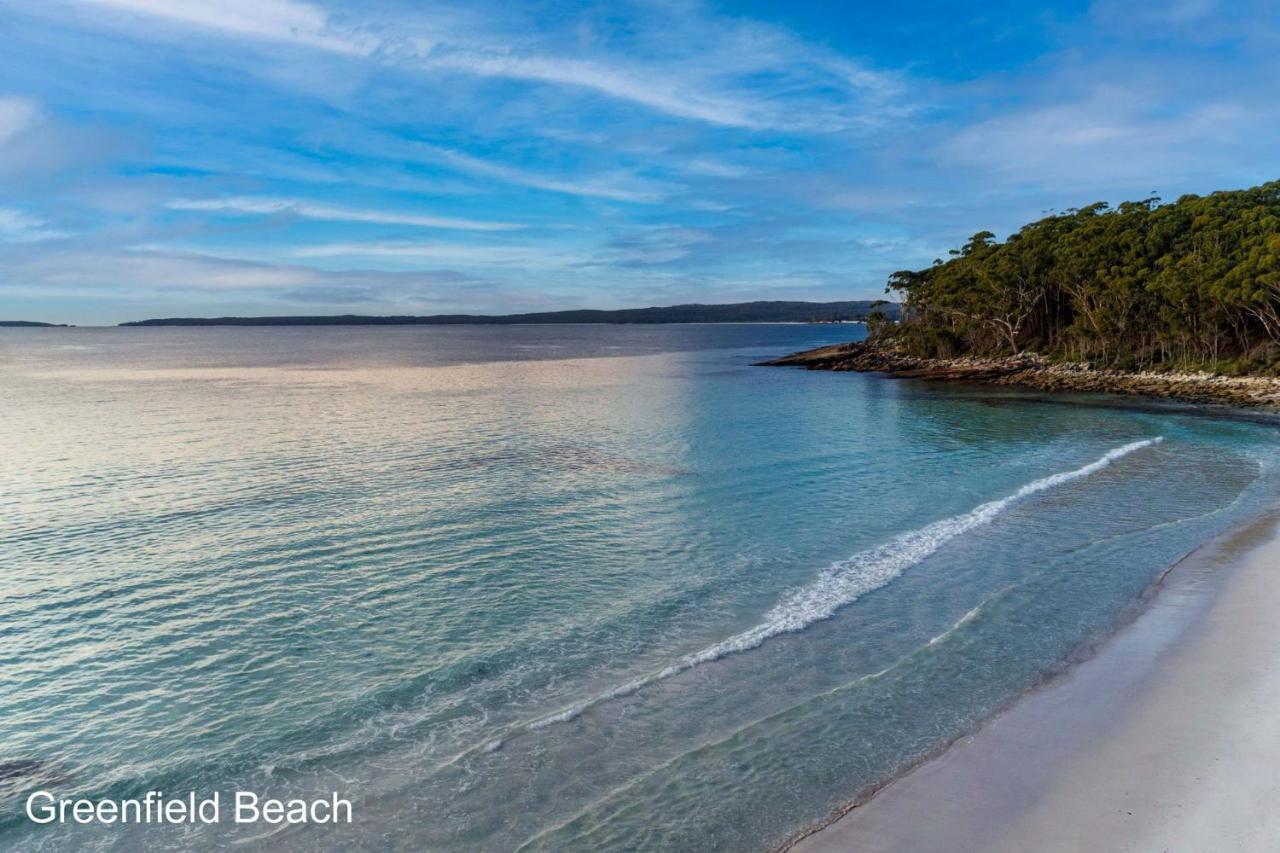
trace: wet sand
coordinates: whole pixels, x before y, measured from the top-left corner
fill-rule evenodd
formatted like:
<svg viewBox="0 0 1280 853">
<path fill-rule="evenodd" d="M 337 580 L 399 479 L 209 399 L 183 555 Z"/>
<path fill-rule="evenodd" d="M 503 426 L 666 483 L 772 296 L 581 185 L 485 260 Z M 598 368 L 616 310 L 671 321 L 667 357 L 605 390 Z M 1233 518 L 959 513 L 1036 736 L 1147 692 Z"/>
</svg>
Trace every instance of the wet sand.
<svg viewBox="0 0 1280 853">
<path fill-rule="evenodd" d="M 1273 513 L 1194 552 L 1170 571 L 1145 611 L 1062 678 L 1027 695 L 976 733 L 899 779 L 824 829 L 799 840 L 791 849 L 800 853 L 976 851 L 1267 851 L 1280 850 L 1280 650 L 1280 519 Z"/>
</svg>

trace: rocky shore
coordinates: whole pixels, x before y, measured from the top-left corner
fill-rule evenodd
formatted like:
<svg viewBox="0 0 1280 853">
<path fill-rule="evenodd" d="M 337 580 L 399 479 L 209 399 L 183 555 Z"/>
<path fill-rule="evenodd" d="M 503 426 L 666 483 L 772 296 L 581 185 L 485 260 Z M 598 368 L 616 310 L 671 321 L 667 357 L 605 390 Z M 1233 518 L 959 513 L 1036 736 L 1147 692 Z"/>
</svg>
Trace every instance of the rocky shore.
<svg viewBox="0 0 1280 853">
<path fill-rule="evenodd" d="M 1280 379 L 1254 376 L 1230 377 L 1204 373 L 1144 372 L 1093 368 L 1086 363 L 1056 362 L 1032 353 L 996 358 L 963 357 L 950 359 L 919 358 L 887 346 L 863 341 L 818 348 L 759 363 L 763 366 L 792 366 L 815 370 L 878 372 L 901 378 L 976 382 L 1033 388 L 1041 390 L 1128 394 L 1188 402 L 1225 404 L 1231 406 L 1280 408 Z"/>
</svg>

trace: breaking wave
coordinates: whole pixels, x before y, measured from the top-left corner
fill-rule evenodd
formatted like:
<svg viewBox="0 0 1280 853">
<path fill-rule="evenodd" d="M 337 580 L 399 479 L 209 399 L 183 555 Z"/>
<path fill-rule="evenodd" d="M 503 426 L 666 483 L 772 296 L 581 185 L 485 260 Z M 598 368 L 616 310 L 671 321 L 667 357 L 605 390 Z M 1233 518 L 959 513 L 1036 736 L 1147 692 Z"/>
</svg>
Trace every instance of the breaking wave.
<svg viewBox="0 0 1280 853">
<path fill-rule="evenodd" d="M 909 568 L 925 560 L 951 539 L 991 522 L 1006 509 L 1028 497 L 1100 471 L 1122 457 L 1162 441 L 1161 436 L 1116 447 L 1098 459 L 1075 470 L 1057 473 L 1034 481 L 1003 498 L 984 503 L 966 513 L 943 519 L 900 535 L 880 545 L 828 566 L 810 583 L 792 592 L 767 612 L 761 622 L 747 630 L 686 655 L 661 670 L 642 675 L 555 712 L 518 726 L 509 735 L 572 720 L 596 705 L 634 693 L 650 685 L 725 656 L 754 649 L 777 635 L 798 632 L 835 614 L 837 610 L 886 585 Z M 501 737 L 484 745 L 490 750 L 502 747 Z"/>
</svg>

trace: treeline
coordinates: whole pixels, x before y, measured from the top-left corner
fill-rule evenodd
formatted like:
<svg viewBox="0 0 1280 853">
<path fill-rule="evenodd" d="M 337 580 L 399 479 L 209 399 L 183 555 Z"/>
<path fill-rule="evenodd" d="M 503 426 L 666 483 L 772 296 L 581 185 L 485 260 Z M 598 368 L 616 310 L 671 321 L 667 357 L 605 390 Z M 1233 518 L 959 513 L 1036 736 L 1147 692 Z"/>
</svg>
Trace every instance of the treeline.
<svg viewBox="0 0 1280 853">
<path fill-rule="evenodd" d="M 923 270 L 894 272 L 887 291 L 903 295 L 904 323 L 882 329 L 916 354 L 934 356 L 1015 354 L 1026 351 L 1121 368 L 1202 366 L 1225 372 L 1274 371 L 1280 364 L 1280 184 L 1279 180 L 1250 189 L 1184 197 L 1165 205 L 1156 197 L 1112 207 L 1102 202 L 1032 222 L 1000 244 L 990 231 L 979 232 L 949 258 Z"/>
<path fill-rule="evenodd" d="M 611 310 L 584 309 L 504 315 L 417 315 L 383 316 L 355 315 L 184 318 L 154 319 L 122 323 L 123 326 L 183 326 L 380 325 L 467 325 L 685 323 L 808 322 L 832 322 L 865 320 L 872 312 L 886 312 L 893 317 L 897 316 L 898 306 L 877 300 L 831 302 L 767 301 L 727 304 L 698 304 Z"/>
</svg>

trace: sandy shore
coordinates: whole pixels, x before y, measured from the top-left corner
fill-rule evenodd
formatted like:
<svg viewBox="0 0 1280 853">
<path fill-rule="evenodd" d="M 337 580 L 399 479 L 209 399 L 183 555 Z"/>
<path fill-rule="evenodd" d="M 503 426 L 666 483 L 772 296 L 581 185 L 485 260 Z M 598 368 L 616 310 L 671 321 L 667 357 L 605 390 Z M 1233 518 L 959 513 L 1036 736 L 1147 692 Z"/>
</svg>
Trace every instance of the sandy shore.
<svg viewBox="0 0 1280 853">
<path fill-rule="evenodd" d="M 799 841 L 792 849 L 804 853 L 927 851 L 1272 851 L 1280 849 L 1280 646 L 1280 526 L 1274 514 L 1198 550 L 1172 569 L 1146 611 L 1063 678 L 1030 694 L 976 733 L 897 781 L 826 828 Z"/>
</svg>

